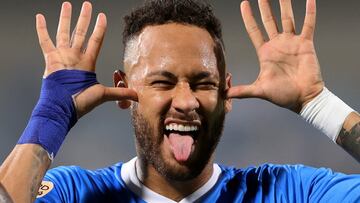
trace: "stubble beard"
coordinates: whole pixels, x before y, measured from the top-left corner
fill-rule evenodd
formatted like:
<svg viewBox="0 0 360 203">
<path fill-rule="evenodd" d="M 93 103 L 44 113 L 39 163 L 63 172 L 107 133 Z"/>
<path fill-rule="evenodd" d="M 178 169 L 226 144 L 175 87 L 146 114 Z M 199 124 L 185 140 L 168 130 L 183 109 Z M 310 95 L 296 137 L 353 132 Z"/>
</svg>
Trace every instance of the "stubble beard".
<svg viewBox="0 0 360 203">
<path fill-rule="evenodd" d="M 219 114 L 209 126 L 205 122 L 202 127 L 202 132 L 206 131 L 210 133 L 202 133 L 198 136 L 205 136 L 202 142 L 207 142 L 199 145 L 198 153 L 190 158 L 185 164 L 174 163 L 174 161 L 170 162 L 164 158 L 161 149 L 161 145 L 163 141 L 164 132 L 160 125 L 156 135 L 155 133 L 155 129 L 152 128 L 150 123 L 138 110 L 137 104 L 134 104 L 131 109 L 133 127 L 134 127 L 138 157 L 143 163 L 144 167 L 152 165 L 155 170 L 164 177 L 169 180 L 178 181 L 185 181 L 190 180 L 198 176 L 203 170 L 208 163 L 214 152 L 222 134 L 225 117 L 225 112 L 220 112 Z M 159 122 L 160 124 L 164 123 L 164 118 L 161 118 Z"/>
</svg>

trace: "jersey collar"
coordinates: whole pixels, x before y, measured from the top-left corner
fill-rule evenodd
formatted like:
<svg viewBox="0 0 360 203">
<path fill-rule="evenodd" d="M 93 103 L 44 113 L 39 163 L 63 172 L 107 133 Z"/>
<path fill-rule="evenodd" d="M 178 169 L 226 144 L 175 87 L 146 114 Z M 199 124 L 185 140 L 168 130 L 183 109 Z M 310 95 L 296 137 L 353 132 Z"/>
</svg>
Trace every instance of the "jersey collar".
<svg viewBox="0 0 360 203">
<path fill-rule="evenodd" d="M 142 199 L 147 202 L 158 202 L 177 203 L 172 200 L 153 191 L 141 183 L 136 174 L 136 164 L 137 156 L 129 161 L 123 164 L 121 168 L 121 177 L 124 182 L 128 188 Z M 194 202 L 198 200 L 202 197 L 209 191 L 210 191 L 217 182 L 221 173 L 220 167 L 216 164 L 214 164 L 214 168 L 213 173 L 209 180 L 202 186 L 194 192 L 181 200 L 179 203 L 187 203 Z"/>
</svg>

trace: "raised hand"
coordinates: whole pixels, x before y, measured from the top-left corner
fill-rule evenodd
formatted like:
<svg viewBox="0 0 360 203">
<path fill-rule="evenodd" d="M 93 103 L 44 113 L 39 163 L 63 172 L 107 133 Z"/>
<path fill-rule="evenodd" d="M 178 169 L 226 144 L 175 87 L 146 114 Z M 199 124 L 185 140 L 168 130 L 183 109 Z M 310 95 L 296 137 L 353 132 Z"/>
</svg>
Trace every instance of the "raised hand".
<svg viewBox="0 0 360 203">
<path fill-rule="evenodd" d="M 105 14 L 102 13 L 98 14 L 94 30 L 89 39 L 87 45 L 84 44 L 89 25 L 91 20 L 92 6 L 90 2 L 84 2 L 76 26 L 70 38 L 71 12 L 72 8 L 70 2 L 64 2 L 61 10 L 56 38 L 56 47 L 53 43 L 48 33 L 44 16 L 41 14 L 36 15 L 36 27 L 40 44 L 45 60 L 45 65 L 44 78 L 56 71 L 64 69 L 77 69 L 87 71 L 95 72 L 96 59 L 97 59 L 105 34 L 107 23 Z M 77 110 L 78 117 L 80 117 L 98 105 L 106 101 L 113 100 L 137 100 L 137 95 L 135 91 L 127 88 L 111 88 L 98 84 L 88 88 L 75 97 L 75 101 Z"/>
<path fill-rule="evenodd" d="M 259 0 L 259 4 L 262 21 L 269 38 L 268 42 L 265 40 L 256 22 L 252 13 L 249 1 L 243 1 L 241 4 L 241 11 L 245 26 L 255 48 L 259 59 L 260 67 L 260 72 L 256 81 L 249 85 L 242 85 L 231 87 L 228 91 L 228 98 L 262 98 L 282 107 L 287 108 L 298 113 L 304 105 L 320 93 L 324 85 L 322 79 L 319 65 L 314 46 L 313 40 L 316 17 L 316 5 L 315 0 L 307 0 L 306 13 L 305 19 L 301 34 L 295 35 L 294 17 L 291 4 L 291 0 L 280 0 L 281 15 L 283 32 L 280 33 L 272 13 L 269 0 Z"/>
</svg>

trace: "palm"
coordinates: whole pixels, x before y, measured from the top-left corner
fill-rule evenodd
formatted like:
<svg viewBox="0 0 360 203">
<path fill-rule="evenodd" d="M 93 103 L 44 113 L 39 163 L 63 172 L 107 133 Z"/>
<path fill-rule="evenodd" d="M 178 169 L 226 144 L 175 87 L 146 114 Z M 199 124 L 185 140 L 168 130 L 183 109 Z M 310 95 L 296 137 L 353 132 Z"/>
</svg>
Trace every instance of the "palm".
<svg viewBox="0 0 360 203">
<path fill-rule="evenodd" d="M 253 84 L 233 87 L 229 91 L 229 97 L 237 98 L 254 97 L 265 99 L 275 104 L 292 110 L 298 112 L 301 107 L 315 96 L 321 91 L 323 84 L 321 77 L 320 69 L 314 47 L 312 38 L 313 26 L 309 26 L 311 22 L 315 23 L 315 16 L 311 12 L 315 9 L 315 5 L 309 0 L 308 4 L 306 22 L 301 35 L 295 35 L 293 28 L 293 18 L 292 13 L 288 9 L 290 1 L 280 1 L 286 5 L 282 5 L 282 11 L 283 23 L 284 33 L 278 33 L 275 22 L 267 19 L 272 15 L 267 0 L 261 0 L 260 2 L 263 20 L 270 39 L 268 42 L 265 42 L 260 31 L 257 27 L 256 23 L 252 16 L 251 10 L 247 1 L 242 4 L 242 11 L 245 24 L 248 31 L 257 51 L 260 65 L 260 72 L 258 77 Z"/>
<path fill-rule="evenodd" d="M 256 83 L 264 93 L 263 97 L 268 100 L 283 107 L 292 109 L 297 108 L 298 100 L 302 98 L 306 98 L 310 95 L 316 94 L 317 87 L 321 82 L 320 70 L 313 44 L 310 40 L 307 40 L 295 35 L 282 34 L 266 43 L 259 49 L 258 53 L 260 64 L 260 73 Z"/>
<path fill-rule="evenodd" d="M 82 69 L 86 70 L 91 69 L 95 70 L 95 68 L 88 68 L 90 67 L 94 67 L 94 65 L 92 61 L 86 60 L 84 54 L 79 51 L 81 50 L 75 50 L 71 48 L 58 48 L 52 52 L 48 53 L 46 58 L 45 56 L 45 59 L 46 67 L 44 76 L 46 77 L 47 76 L 53 72 L 54 72 L 61 69 L 68 69 L 76 67 L 80 69 Z"/>
<path fill-rule="evenodd" d="M 37 15 L 37 30 L 40 44 L 44 55 L 46 66 L 44 73 L 44 77 L 46 77 L 52 73 L 64 69 L 76 69 L 94 72 L 95 68 L 96 60 L 100 50 L 106 29 L 106 18 L 104 14 L 99 14 L 94 30 L 89 39 L 84 49 L 85 38 L 91 18 L 92 7 L 89 2 L 84 2 L 77 24 L 72 36 L 71 38 L 70 35 L 71 3 L 65 2 L 62 7 L 56 39 L 56 47 L 52 42 L 47 31 L 45 19 L 41 14 Z M 75 97 L 75 100 L 78 116 L 82 116 L 98 105 L 106 101 L 113 100 L 127 100 L 125 99 L 137 100 L 136 92 L 126 88 L 110 88 L 99 84 L 90 87 L 83 91 Z"/>
</svg>

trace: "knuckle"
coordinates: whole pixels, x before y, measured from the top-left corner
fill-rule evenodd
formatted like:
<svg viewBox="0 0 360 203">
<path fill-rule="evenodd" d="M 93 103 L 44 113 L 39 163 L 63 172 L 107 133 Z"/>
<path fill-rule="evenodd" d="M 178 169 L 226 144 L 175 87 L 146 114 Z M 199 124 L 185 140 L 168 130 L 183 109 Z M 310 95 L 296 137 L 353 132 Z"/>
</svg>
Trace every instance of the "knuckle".
<svg viewBox="0 0 360 203">
<path fill-rule="evenodd" d="M 263 21 L 264 24 L 271 23 L 275 21 L 274 17 L 272 16 L 268 16 L 264 18 Z"/>
<path fill-rule="evenodd" d="M 76 29 L 74 34 L 77 36 L 84 37 L 86 36 L 86 31 L 83 29 Z"/>
<path fill-rule="evenodd" d="M 288 22 L 293 23 L 294 21 L 295 20 L 291 17 L 287 16 L 283 16 L 282 18 L 281 16 L 281 20 L 284 22 Z"/>
<path fill-rule="evenodd" d="M 304 27 L 308 28 L 307 29 L 312 31 L 316 29 L 315 28 L 314 25 L 308 23 L 304 23 Z"/>
<path fill-rule="evenodd" d="M 90 39 L 91 41 L 97 44 L 101 44 L 103 40 L 103 37 L 101 36 L 92 36 Z"/>
<path fill-rule="evenodd" d="M 65 44 L 69 42 L 69 40 L 67 36 L 61 35 L 57 35 L 56 38 L 57 43 L 60 44 Z"/>
<path fill-rule="evenodd" d="M 309 10 L 311 11 L 308 11 L 307 10 L 306 15 L 311 16 L 315 16 L 316 15 L 316 11 Z"/>
<path fill-rule="evenodd" d="M 256 25 L 248 27 L 248 33 L 251 34 L 256 33 L 254 32 L 259 32 L 260 30 L 258 26 Z"/>
<path fill-rule="evenodd" d="M 97 23 L 96 28 L 102 31 L 106 30 L 106 24 L 98 24 Z"/>
<path fill-rule="evenodd" d="M 39 43 L 41 47 L 48 45 L 51 41 L 51 39 L 49 38 L 44 38 L 46 39 L 39 40 Z"/>
<path fill-rule="evenodd" d="M 270 38 L 274 38 L 279 34 L 276 32 L 273 32 L 269 33 Z"/>
<path fill-rule="evenodd" d="M 63 14 L 61 17 L 61 20 L 67 20 L 67 21 L 71 19 L 71 15 L 67 14 Z"/>
<path fill-rule="evenodd" d="M 39 25 L 38 24 L 37 29 L 42 31 L 47 29 L 46 25 Z"/>
<path fill-rule="evenodd" d="M 107 101 L 112 99 L 110 98 L 112 98 L 110 89 L 108 88 L 103 87 L 101 93 L 101 100 L 103 101 Z"/>
</svg>

